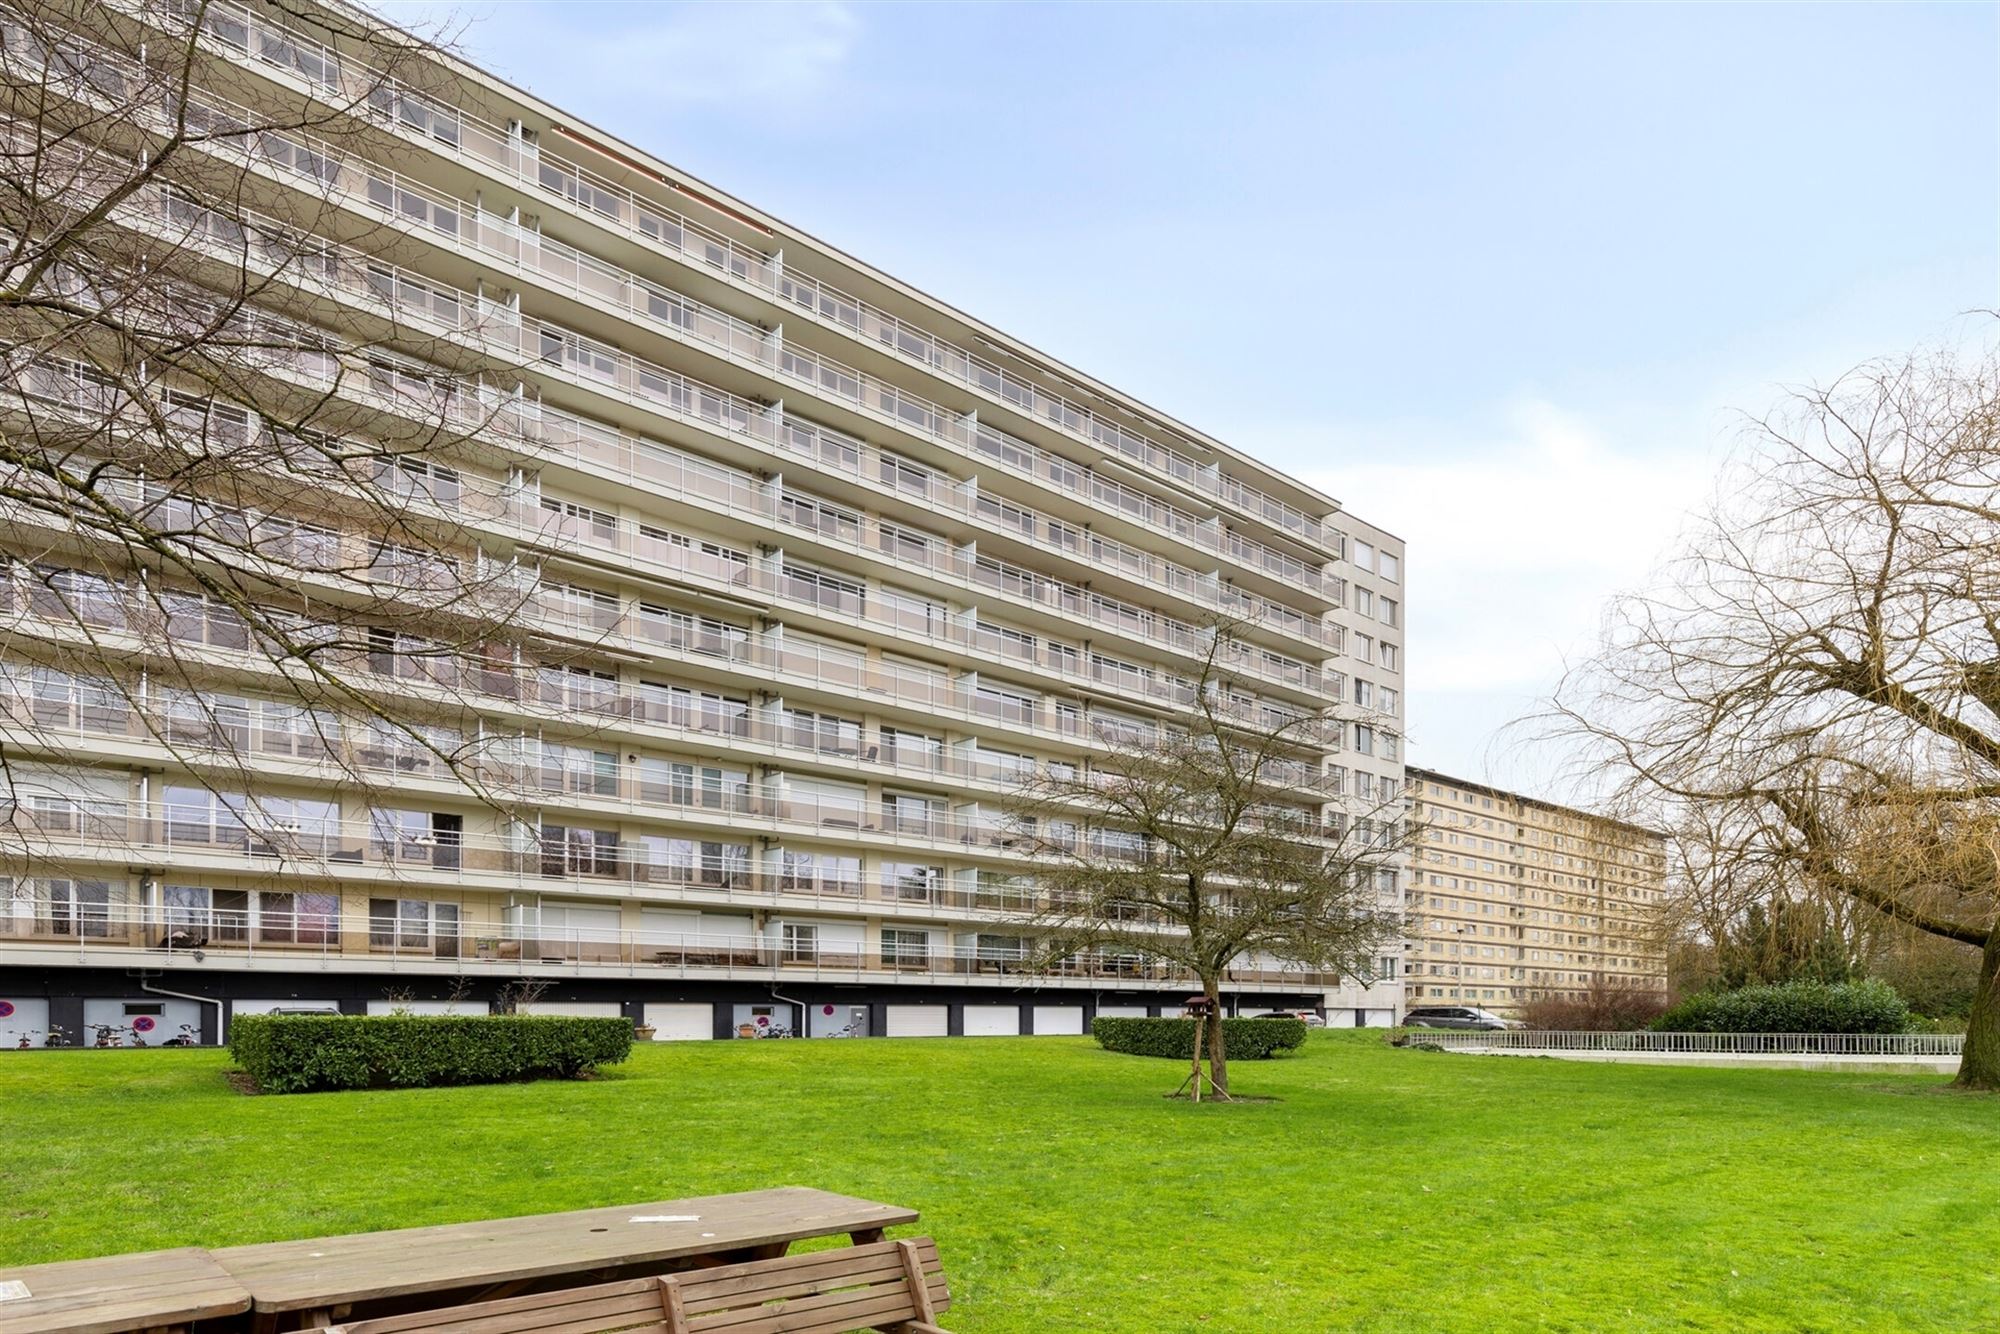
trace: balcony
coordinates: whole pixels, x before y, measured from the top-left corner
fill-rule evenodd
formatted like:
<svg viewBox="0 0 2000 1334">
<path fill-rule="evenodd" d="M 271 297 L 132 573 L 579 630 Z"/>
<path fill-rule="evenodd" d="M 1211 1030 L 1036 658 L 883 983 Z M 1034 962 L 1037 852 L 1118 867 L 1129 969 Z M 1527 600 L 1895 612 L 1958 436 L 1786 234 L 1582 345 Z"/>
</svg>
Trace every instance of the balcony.
<svg viewBox="0 0 2000 1334">
<path fill-rule="evenodd" d="M 988 949 L 837 948 L 764 936 L 689 935 L 647 931 L 581 931 L 520 924 L 462 923 L 455 933 L 413 932 L 394 919 L 326 913 L 240 913 L 209 910 L 118 907 L 0 917 L 0 961 L 29 964 L 177 969 L 246 969 L 518 975 L 553 974 L 792 982 L 917 982 L 1069 987 L 1193 985 L 1192 979 L 1162 960 L 1132 953 L 1086 952 L 1038 968 L 1017 953 Z M 1226 985 L 1304 992 L 1339 985 L 1338 976 L 1299 969 L 1231 969 Z"/>
<path fill-rule="evenodd" d="M 1335 652 L 1343 631 L 1200 573 L 937 474 L 920 472 L 855 440 L 608 349 L 596 348 L 531 320 L 501 319 L 469 293 L 454 292 L 353 252 L 328 245 L 312 266 L 327 288 L 388 308 L 394 319 L 436 326 L 515 359 L 536 362 L 595 392 L 610 392 L 706 432 L 723 432 L 796 457 L 902 502 L 1114 574 L 1148 589 Z M 782 517 L 773 491 L 746 473 L 685 455 L 545 405 L 519 404 L 500 409 L 487 420 L 493 430 L 564 451 L 639 486 L 764 524 Z M 927 548 L 885 542 L 871 524 L 867 541 L 847 544 L 868 558 L 1093 623 L 1120 634 L 1199 656 L 1206 641 L 1197 627 L 927 536 Z M 1320 690 L 1318 667 L 1266 650 L 1234 665 L 1238 669 L 1314 694 Z M 178 198 L 156 199 L 177 239 L 201 223 Z M 324 385 L 338 368 L 319 353 L 299 369 Z M 559 350 L 552 362 L 542 360 L 550 337 Z M 162 229 L 157 219 L 141 218 L 155 233 Z"/>
<path fill-rule="evenodd" d="M 1298 541 L 1333 549 L 1340 537 L 1329 525 L 1245 482 L 1109 420 L 1097 412 L 819 280 L 786 269 L 781 261 L 581 166 L 545 143 L 532 144 L 459 108 L 425 96 L 325 46 L 308 34 L 233 0 L 221 0 L 204 12 L 204 35 L 233 56 L 245 57 L 344 107 L 359 103 L 385 126 L 432 152 L 474 165 L 477 170 L 541 194 L 554 196 L 590 219 L 684 260 L 833 331 L 980 394 L 986 401 L 1046 425 L 1082 443 L 1122 456 L 1185 487 L 1215 497 Z"/>
<path fill-rule="evenodd" d="M 332 147 L 307 135 L 258 135 L 258 151 L 289 171 L 304 163 L 316 196 L 331 190 L 376 206 L 392 221 L 462 248 L 469 245 L 559 289 L 600 299 L 616 295 L 622 313 L 666 330 L 674 337 L 702 339 L 725 354 L 854 406 L 884 424 L 963 452 L 974 449 L 1031 480 L 1057 485 L 1133 520 L 1298 587 L 1321 588 L 1319 567 L 1198 519 L 1165 501 L 1117 482 L 860 371 L 801 349 L 789 349 L 760 329 L 576 252 L 551 238 L 525 237 L 518 228 L 386 168 L 350 161 Z M 1165 468 L 1158 446 L 1036 392 L 1051 411 L 1042 417 L 1097 448 L 1149 459 L 1156 466 L 1272 523 L 1299 537 L 1320 526 L 1291 507 L 1175 454 L 1180 465 Z M 698 246 L 701 262 L 739 281 L 776 265 L 766 258 L 751 259 L 710 239 Z M 598 192 L 561 188 L 565 177 L 546 162 L 520 179 L 540 190 L 554 189 L 573 204 L 587 201 L 590 216 L 605 216 Z M 689 236 L 692 223 L 655 217 L 635 234 L 656 243 Z M 247 111 L 215 100 L 215 113 L 244 123 Z M 1004 371 L 990 367 L 966 382 L 977 389 Z M 1327 574 L 1328 595 L 1345 582 Z M 666 246 L 677 258 L 691 253 L 677 244 Z M 776 279 L 761 289 L 776 297 Z"/>
</svg>

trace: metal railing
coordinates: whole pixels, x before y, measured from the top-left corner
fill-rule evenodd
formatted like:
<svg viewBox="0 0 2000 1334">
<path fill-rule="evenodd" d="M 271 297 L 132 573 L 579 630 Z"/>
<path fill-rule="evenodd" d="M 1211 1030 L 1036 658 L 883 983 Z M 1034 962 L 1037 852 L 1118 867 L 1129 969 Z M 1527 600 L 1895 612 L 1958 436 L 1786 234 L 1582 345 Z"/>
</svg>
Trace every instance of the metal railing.
<svg viewBox="0 0 2000 1334">
<path fill-rule="evenodd" d="M 783 343 L 779 336 L 545 238 L 385 167 L 351 158 L 308 134 L 268 132 L 255 136 L 254 152 L 221 140 L 252 166 L 305 172 L 315 193 L 334 192 L 381 209 L 400 226 L 414 226 L 456 248 L 472 247 L 572 293 L 610 302 L 624 314 L 659 327 L 680 340 L 691 339 L 769 374 L 810 386 L 816 394 L 845 402 L 888 426 L 968 452 L 978 451 L 1033 480 L 1057 483 L 1109 509 L 1289 584 L 1337 600 L 1346 587 L 1341 577 L 1181 511 L 1166 503 L 845 365 Z M 566 333 L 591 362 L 607 365 L 630 356 Z M 254 121 L 247 109 L 220 99 L 198 99 L 202 106 L 242 124 Z M 533 319 L 522 319 L 515 334 L 531 344 Z M 117 77 L 116 59 L 107 55 L 99 77 Z M 522 356 L 540 357 L 539 349 L 522 347 Z M 99 97 L 107 91 L 94 82 L 86 86 Z"/>
<path fill-rule="evenodd" d="M 71 900 L 57 907 L 31 904 L 28 914 L 0 915 L 0 945 L 69 949 L 88 959 L 96 950 L 166 961 L 195 954 L 269 958 L 282 962 L 443 962 L 457 968 L 487 965 L 503 969 L 600 968 L 704 975 L 809 978 L 962 977 L 1018 984 L 1070 980 L 1132 985 L 1186 983 L 1189 976 L 1163 960 L 1135 953 L 1087 952 L 1046 964 L 1030 961 L 1024 952 L 989 947 L 827 944 L 799 935 L 740 936 L 546 927 L 538 924 L 465 922 L 442 932 L 433 921 L 413 926 L 397 918 L 292 910 L 80 906 Z M 1240 968 L 1226 974 L 1227 984 L 1308 989 L 1338 985 L 1338 977 L 1302 969 Z"/>
<path fill-rule="evenodd" d="M 1681 1033 L 1641 1031 L 1604 1032 L 1511 1030 L 1485 1031 L 1411 1029 L 1411 1039 L 1455 1050 L 1545 1052 L 1563 1051 L 1612 1053 L 1954 1057 L 1961 1054 L 1964 1037 L 1956 1034 Z"/>
<path fill-rule="evenodd" d="M 613 369 L 610 382 L 578 366 L 571 343 L 553 363 L 541 360 L 535 320 L 497 319 L 487 302 L 329 244 L 311 269 L 323 288 L 384 306 L 398 318 L 411 318 L 479 341 L 598 392 L 615 386 L 653 412 L 808 457 L 816 469 L 838 471 L 899 500 L 1118 574 L 1143 585 L 1337 653 L 1343 636 L 1340 628 L 1190 569 L 980 491 L 975 484 L 913 469 L 859 442 L 613 351 L 590 363 Z M 1046 608 L 1149 643 L 1198 654 L 1205 643 L 1200 627 L 924 533 L 856 516 L 852 524 L 813 527 L 814 539 L 1016 605 Z M 553 445 L 582 464 L 613 469 L 627 480 L 739 517 L 794 526 L 786 498 L 826 505 L 812 493 L 782 491 L 742 472 L 619 432 L 547 405 L 495 408 L 487 426 L 531 445 Z M 1230 664 L 1238 671 L 1318 695 L 1328 688 L 1318 666 L 1262 649 Z M 347 392 L 363 378 L 357 365 L 344 374 L 323 352 L 295 357 L 294 371 L 326 384 L 338 378 Z M 177 198 L 149 196 L 163 205 L 184 242 L 195 239 L 188 205 Z M 455 509 L 490 515 L 491 482 L 482 495 L 468 486 Z M 1336 694 L 1344 681 L 1335 673 L 1330 680 Z"/>
</svg>

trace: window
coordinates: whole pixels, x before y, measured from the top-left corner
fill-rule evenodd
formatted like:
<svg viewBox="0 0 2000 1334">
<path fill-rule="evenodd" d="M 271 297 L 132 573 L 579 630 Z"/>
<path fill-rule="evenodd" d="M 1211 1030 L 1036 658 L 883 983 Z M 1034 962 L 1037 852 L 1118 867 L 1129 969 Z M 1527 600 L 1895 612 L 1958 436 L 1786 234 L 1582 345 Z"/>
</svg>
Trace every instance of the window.
<svg viewBox="0 0 2000 1334">
<path fill-rule="evenodd" d="M 1382 642 L 1379 648 L 1379 656 L 1380 664 L 1383 668 L 1393 671 L 1399 670 L 1399 650 L 1397 646 L 1387 642 Z"/>
<path fill-rule="evenodd" d="M 821 607 L 858 615 L 866 608 L 866 588 L 864 584 L 813 568 L 786 562 L 783 567 L 784 591 L 786 595 Z"/>
<path fill-rule="evenodd" d="M 1386 580 L 1393 582 L 1399 581 L 1400 561 L 1398 557 L 1384 551 L 1380 556 L 1380 576 Z"/>
<path fill-rule="evenodd" d="M 268 944 L 326 945 L 338 942 L 339 895 L 328 893 L 259 891 L 256 896 L 255 916 L 258 942 Z"/>
<path fill-rule="evenodd" d="M 786 708 L 783 715 L 786 728 L 792 744 L 838 755 L 859 755 L 861 724 L 857 721 L 807 710 Z"/>
<path fill-rule="evenodd" d="M 885 967 L 928 967 L 929 933 L 921 930 L 884 928 L 882 932 L 882 960 Z"/>
<path fill-rule="evenodd" d="M 818 953 L 817 942 L 817 927 L 811 924 L 785 923 L 782 927 L 782 958 L 784 962 L 807 963 L 816 961 Z"/>
<path fill-rule="evenodd" d="M 904 863 L 885 863 L 879 870 L 884 897 L 897 901 L 932 902 L 943 879 L 942 867 Z"/>
<path fill-rule="evenodd" d="M 599 830 L 544 823 L 540 830 L 541 853 L 541 873 L 545 876 L 587 875 L 610 876 L 618 874 L 619 864 L 619 837 L 616 830 Z"/>
<path fill-rule="evenodd" d="M 1385 597 L 1379 599 L 1378 610 L 1378 618 L 1383 624 L 1394 627 L 1399 625 L 1399 603 L 1393 599 Z"/>
</svg>

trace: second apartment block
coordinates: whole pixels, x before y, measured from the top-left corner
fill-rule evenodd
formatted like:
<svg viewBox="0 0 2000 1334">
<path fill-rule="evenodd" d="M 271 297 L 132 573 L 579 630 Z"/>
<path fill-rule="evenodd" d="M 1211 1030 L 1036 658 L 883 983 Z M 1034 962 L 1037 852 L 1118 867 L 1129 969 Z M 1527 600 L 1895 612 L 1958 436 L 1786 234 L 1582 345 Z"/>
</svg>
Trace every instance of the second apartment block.
<svg viewBox="0 0 2000 1334">
<path fill-rule="evenodd" d="M 1409 1005 L 1464 1004 L 1509 1014 L 1526 1002 L 1543 997 L 1578 997 L 1594 986 L 1666 992 L 1666 968 L 1661 909 L 1665 896 L 1666 853 L 1664 835 L 1635 825 L 1412 766 L 1409 770 L 1410 816 L 1419 829 L 1408 894 L 1411 934 L 1405 973 Z"/>
</svg>

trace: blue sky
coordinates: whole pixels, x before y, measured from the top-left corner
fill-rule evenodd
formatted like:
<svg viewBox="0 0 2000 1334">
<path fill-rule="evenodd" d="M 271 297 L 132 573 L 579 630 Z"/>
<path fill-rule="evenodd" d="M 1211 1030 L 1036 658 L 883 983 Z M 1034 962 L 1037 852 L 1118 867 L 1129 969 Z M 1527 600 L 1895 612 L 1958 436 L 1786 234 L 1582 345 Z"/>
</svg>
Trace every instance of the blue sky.
<svg viewBox="0 0 2000 1334">
<path fill-rule="evenodd" d="M 1780 383 L 1833 375 L 1859 359 L 1966 334 L 1968 309 L 2000 305 L 2000 9 L 1990 6 L 1280 6 L 475 3 L 381 5 L 401 21 L 452 26 L 469 57 L 713 183 L 1326 490 L 1409 541 L 1410 723 L 1415 761 L 1476 777 L 1539 785 L 1546 758 L 1493 738 L 1555 683 L 1565 657 L 1586 646 L 1606 596 L 1641 581 L 1687 509 L 1702 502 L 1739 410 L 1769 407 Z"/>
</svg>

